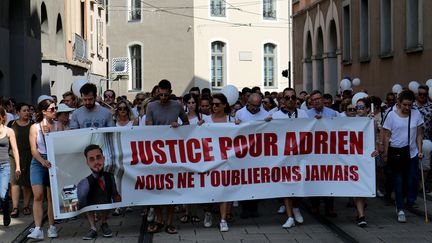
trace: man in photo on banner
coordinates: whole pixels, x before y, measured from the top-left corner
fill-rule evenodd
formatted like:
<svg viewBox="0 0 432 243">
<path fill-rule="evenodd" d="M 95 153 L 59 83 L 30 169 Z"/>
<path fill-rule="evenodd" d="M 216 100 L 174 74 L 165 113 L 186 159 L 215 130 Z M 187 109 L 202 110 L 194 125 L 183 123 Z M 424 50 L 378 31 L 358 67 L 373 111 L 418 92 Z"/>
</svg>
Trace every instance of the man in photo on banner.
<svg viewBox="0 0 432 243">
<path fill-rule="evenodd" d="M 92 172 L 90 175 L 80 181 L 77 186 L 78 202 L 80 209 L 87 206 L 99 204 L 108 204 L 121 201 L 121 197 L 118 191 L 113 174 L 108 172 L 104 172 L 104 168 L 105 158 L 99 145 L 91 144 L 86 147 L 83 154 L 85 155 L 87 164 Z M 83 238 L 83 240 L 91 240 L 97 238 L 97 230 L 95 222 L 95 211 L 87 212 L 87 216 L 91 229 Z M 108 210 L 98 212 L 101 222 L 101 228 L 104 237 L 112 237 L 112 232 L 107 223 Z"/>
</svg>

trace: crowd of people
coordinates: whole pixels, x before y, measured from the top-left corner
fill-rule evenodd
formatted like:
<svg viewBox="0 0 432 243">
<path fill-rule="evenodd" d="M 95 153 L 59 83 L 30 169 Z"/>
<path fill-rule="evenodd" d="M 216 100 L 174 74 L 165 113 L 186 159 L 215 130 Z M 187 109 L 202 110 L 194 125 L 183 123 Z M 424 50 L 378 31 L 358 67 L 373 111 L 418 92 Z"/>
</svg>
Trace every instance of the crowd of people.
<svg viewBox="0 0 432 243">
<path fill-rule="evenodd" d="M 93 127 L 120 127 L 168 125 L 175 129 L 180 126 L 192 124 L 201 125 L 205 123 L 240 123 L 263 120 L 270 122 L 275 119 L 290 119 L 295 118 L 318 119 L 330 117 L 369 117 L 374 120 L 376 132 L 376 147 L 373 156 L 376 162 L 376 195 L 384 198 L 389 205 L 396 205 L 398 222 L 406 222 L 405 207 L 416 207 L 416 200 L 419 189 L 429 191 L 428 187 L 419 181 L 420 169 L 427 176 L 430 166 L 430 153 L 423 154 L 422 140 L 431 138 L 432 105 L 429 100 L 429 86 L 421 85 L 415 93 L 409 90 L 404 90 L 397 94 L 390 92 L 386 94 L 384 102 L 377 96 L 369 96 L 355 100 L 352 90 L 346 90 L 334 97 L 316 89 L 309 94 L 305 90 L 297 94 L 293 88 L 286 88 L 281 92 L 261 92 L 260 87 L 244 88 L 239 92 L 238 101 L 230 105 L 224 93 L 212 93 L 210 89 L 194 87 L 183 97 L 175 96 L 172 92 L 171 81 L 162 80 L 149 93 L 137 93 L 134 100 L 130 102 L 126 96 L 116 96 L 114 90 L 106 89 L 102 97 L 98 96 L 96 86 L 89 82 L 82 86 L 78 95 L 70 91 L 63 94 L 61 101 L 57 103 L 57 96 L 40 95 L 36 105 L 15 102 L 13 98 L 3 99 L 0 109 L 0 200 L 4 225 L 8 226 L 13 218 L 19 217 L 21 210 L 24 215 L 33 214 L 35 226 L 27 237 L 40 240 L 45 238 L 42 223 L 44 198 L 48 203 L 48 226 L 47 234 L 49 238 L 57 238 L 58 234 L 54 219 L 48 171 L 52 164 L 47 159 L 45 135 L 50 132 Z M 205 219 L 198 217 L 197 210 L 202 206 L 194 205 L 182 205 L 154 206 L 146 208 L 150 224 L 147 231 L 153 234 L 163 230 L 170 234 L 178 233 L 174 221 L 174 214 L 176 207 L 182 208 L 184 213 L 178 218 L 181 223 L 193 222 L 197 223 L 203 220 L 204 227 L 213 227 L 213 203 L 203 206 Z M 281 227 L 288 228 L 304 222 L 300 209 L 301 198 L 285 198 L 280 201 L 279 213 L 286 214 L 287 220 Z M 104 237 L 112 237 L 112 231 L 107 223 L 108 211 L 87 213 L 90 230 L 82 239 L 91 240 L 97 238 L 96 215 L 101 219 L 101 230 Z M 320 203 L 324 201 L 324 215 L 330 217 L 337 217 L 337 211 L 334 207 L 334 198 L 330 197 L 323 198 L 315 197 L 310 199 L 312 213 L 320 214 Z M 219 230 L 224 233 L 229 230 L 228 222 L 232 220 L 231 207 L 239 202 L 220 202 L 219 207 Z M 254 200 L 240 201 L 241 211 L 240 218 L 259 217 L 259 200 Z M 357 223 L 361 228 L 367 225 L 365 214 L 366 198 L 354 198 L 347 201 L 357 209 Z M 100 148 L 92 147 L 85 153 L 87 162 L 101 160 L 103 156 Z M 92 181 L 100 182 L 99 172 L 92 172 L 86 185 Z M 21 190 L 23 195 L 23 208 L 19 209 Z M 123 209 L 117 208 L 112 215 L 120 215 Z M 9 190 L 12 203 L 11 211 L 9 203 Z"/>
</svg>

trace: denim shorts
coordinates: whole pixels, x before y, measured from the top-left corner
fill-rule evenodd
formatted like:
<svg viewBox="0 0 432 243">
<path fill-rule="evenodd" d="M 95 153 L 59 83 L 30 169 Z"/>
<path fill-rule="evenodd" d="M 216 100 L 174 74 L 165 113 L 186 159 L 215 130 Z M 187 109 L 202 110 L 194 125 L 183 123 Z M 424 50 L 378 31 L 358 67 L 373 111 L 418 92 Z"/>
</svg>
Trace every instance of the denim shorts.
<svg viewBox="0 0 432 243">
<path fill-rule="evenodd" d="M 0 163 L 0 199 L 2 200 L 6 198 L 9 186 L 10 170 L 10 163 L 9 161 L 5 162 L 2 161 L 2 163 Z"/>
<path fill-rule="evenodd" d="M 34 158 L 32 158 L 30 168 L 30 177 L 31 185 L 42 185 L 48 187 L 50 186 L 48 168 L 44 167 L 41 163 Z M 43 159 L 47 159 L 47 155 L 45 154 L 40 154 Z"/>
</svg>

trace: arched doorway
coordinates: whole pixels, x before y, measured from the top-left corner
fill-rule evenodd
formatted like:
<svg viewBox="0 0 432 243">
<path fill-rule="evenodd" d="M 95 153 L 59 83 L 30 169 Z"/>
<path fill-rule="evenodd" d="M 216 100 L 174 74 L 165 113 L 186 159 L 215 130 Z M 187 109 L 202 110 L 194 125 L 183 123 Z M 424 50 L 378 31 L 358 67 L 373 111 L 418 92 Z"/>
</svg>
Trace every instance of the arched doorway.
<svg viewBox="0 0 432 243">
<path fill-rule="evenodd" d="M 312 91 L 313 87 L 312 66 L 312 37 L 310 31 L 308 31 L 306 37 L 305 51 L 304 52 L 305 54 L 303 62 L 303 89 L 307 91 L 308 93 Z"/>
<path fill-rule="evenodd" d="M 65 47 L 63 30 L 62 23 L 62 19 L 60 14 L 58 14 L 56 26 L 56 50 L 58 55 L 62 57 L 65 55 Z"/>
<path fill-rule="evenodd" d="M 325 86 L 325 90 L 324 91 L 333 95 L 336 94 L 338 87 L 338 74 L 337 51 L 337 34 L 336 25 L 334 19 L 330 21 L 329 29 L 328 42 L 327 63 L 328 63 L 327 70 L 327 74 Z"/>
<path fill-rule="evenodd" d="M 324 61 L 323 63 L 324 45 L 323 32 L 321 27 L 320 26 L 317 30 L 316 47 L 316 54 L 314 58 L 315 68 L 315 72 L 314 89 L 321 90 L 319 91 L 324 91 Z"/>
<path fill-rule="evenodd" d="M 49 31 L 48 16 L 46 6 L 44 2 L 42 2 L 41 7 L 41 22 L 40 20 L 41 26 L 41 48 L 42 53 L 47 52 L 49 49 Z"/>
</svg>

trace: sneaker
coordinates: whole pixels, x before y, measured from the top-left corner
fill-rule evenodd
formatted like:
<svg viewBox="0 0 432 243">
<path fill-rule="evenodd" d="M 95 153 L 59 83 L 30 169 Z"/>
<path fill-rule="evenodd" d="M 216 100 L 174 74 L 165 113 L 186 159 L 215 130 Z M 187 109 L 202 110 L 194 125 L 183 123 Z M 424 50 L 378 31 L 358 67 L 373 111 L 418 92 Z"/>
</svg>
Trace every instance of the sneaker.
<svg viewBox="0 0 432 243">
<path fill-rule="evenodd" d="M 302 224 L 304 221 L 304 219 L 301 213 L 299 208 L 293 208 L 293 212 L 295 221 L 300 224 Z"/>
<path fill-rule="evenodd" d="M 294 218 L 290 217 L 289 217 L 285 223 L 285 224 L 282 225 L 283 228 L 290 228 L 296 225 L 295 224 Z"/>
<path fill-rule="evenodd" d="M 49 238 L 57 238 L 58 236 L 57 228 L 54 226 L 50 226 L 47 231 L 47 234 Z"/>
<path fill-rule="evenodd" d="M 368 226 L 367 225 L 367 223 L 364 216 L 360 217 L 357 217 L 356 221 L 358 226 L 363 228 L 364 227 Z"/>
<path fill-rule="evenodd" d="M 204 223 L 204 227 L 208 228 L 211 227 L 213 222 L 212 221 L 212 216 L 211 212 L 206 212 L 205 214 Z"/>
<path fill-rule="evenodd" d="M 281 205 L 278 210 L 277 213 L 280 214 L 284 214 L 286 211 L 286 207 L 283 205 Z"/>
<path fill-rule="evenodd" d="M 407 222 L 406 221 L 406 217 L 405 214 L 403 210 L 400 210 L 398 213 L 398 222 L 403 223 Z"/>
<path fill-rule="evenodd" d="M 84 236 L 81 238 L 84 240 L 92 240 L 97 238 L 97 234 L 96 230 L 90 229 L 88 233 Z"/>
<path fill-rule="evenodd" d="M 128 212 L 132 212 L 133 210 L 133 208 L 131 207 L 126 207 L 125 211 Z"/>
<path fill-rule="evenodd" d="M 229 231 L 229 228 L 227 222 L 225 220 L 221 220 L 220 225 L 220 232 L 225 232 Z"/>
<path fill-rule="evenodd" d="M 150 208 L 147 213 L 147 221 L 149 222 L 153 222 L 155 217 L 155 212 L 154 208 Z"/>
<path fill-rule="evenodd" d="M 43 231 L 39 229 L 31 228 L 30 230 L 30 234 L 26 236 L 28 237 L 26 238 L 29 238 L 37 240 L 44 240 L 44 235 Z"/>
<path fill-rule="evenodd" d="M 376 193 L 377 197 L 383 198 L 385 196 L 384 193 L 383 193 L 379 190 L 378 189 Z"/>
<path fill-rule="evenodd" d="M 103 237 L 110 238 L 108 237 L 112 237 L 113 234 L 111 229 L 109 227 L 107 223 L 102 223 L 101 228 L 103 235 Z"/>
<path fill-rule="evenodd" d="M 114 216 L 119 216 L 123 213 L 122 212 L 121 208 L 116 208 L 112 214 Z"/>
</svg>

